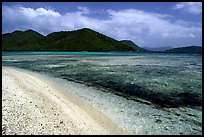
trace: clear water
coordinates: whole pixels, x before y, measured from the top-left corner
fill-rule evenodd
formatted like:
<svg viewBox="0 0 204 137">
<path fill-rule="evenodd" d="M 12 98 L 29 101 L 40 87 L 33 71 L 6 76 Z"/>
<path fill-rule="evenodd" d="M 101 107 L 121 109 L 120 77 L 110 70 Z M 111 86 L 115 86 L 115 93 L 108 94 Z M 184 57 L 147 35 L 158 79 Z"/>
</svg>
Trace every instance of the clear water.
<svg viewBox="0 0 204 137">
<path fill-rule="evenodd" d="M 51 51 L 47 52 L 32 52 L 25 51 L 21 52 L 3 52 L 3 55 L 134 55 L 139 53 L 133 52 L 85 52 L 87 51 L 81 52 L 49 52 Z"/>
<path fill-rule="evenodd" d="M 22 52 L 5 52 L 2 57 L 2 65 L 16 67 L 44 73 L 55 77 L 64 79 L 57 84 L 70 89 L 85 100 L 102 110 L 105 114 L 109 116 L 122 127 L 130 129 L 135 134 L 185 134 L 202 135 L 202 55 L 198 54 L 175 54 L 153 53 L 123 53 L 117 52 L 99 53 L 79 52 L 75 53 L 69 52 Z M 68 83 L 62 81 L 68 81 Z"/>
<path fill-rule="evenodd" d="M 61 78 L 99 88 L 104 91 L 109 92 L 134 100 L 143 99 L 153 104 L 163 107 L 195 106 L 201 106 L 202 102 L 202 56 L 198 54 L 175 54 L 153 53 L 116 52 L 76 52 L 75 52 L 7 52 L 3 54 L 2 61 L 3 65 L 12 66 L 28 69 L 35 71 L 47 73 Z"/>
</svg>

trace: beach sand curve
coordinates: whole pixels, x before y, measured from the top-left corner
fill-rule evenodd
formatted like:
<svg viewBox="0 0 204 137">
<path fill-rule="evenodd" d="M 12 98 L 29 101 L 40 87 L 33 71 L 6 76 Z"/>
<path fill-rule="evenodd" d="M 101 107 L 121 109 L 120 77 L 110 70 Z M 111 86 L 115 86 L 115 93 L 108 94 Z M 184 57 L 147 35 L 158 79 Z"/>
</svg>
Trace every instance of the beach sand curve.
<svg viewBox="0 0 204 137">
<path fill-rule="evenodd" d="M 119 128 L 111 119 L 95 108 L 84 102 L 78 98 L 72 95 L 66 97 L 57 90 L 61 90 L 50 81 L 45 79 L 41 79 L 37 73 L 21 69 L 6 67 L 2 66 L 2 134 L 42 134 L 53 135 L 51 134 L 82 135 L 104 135 L 116 134 L 130 134 L 130 132 L 124 129 Z"/>
</svg>

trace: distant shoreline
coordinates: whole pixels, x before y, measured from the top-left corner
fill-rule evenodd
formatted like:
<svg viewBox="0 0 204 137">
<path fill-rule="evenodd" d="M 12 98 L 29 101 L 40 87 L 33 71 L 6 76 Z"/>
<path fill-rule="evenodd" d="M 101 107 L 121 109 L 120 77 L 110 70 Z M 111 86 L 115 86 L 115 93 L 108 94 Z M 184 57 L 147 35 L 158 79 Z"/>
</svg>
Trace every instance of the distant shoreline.
<svg viewBox="0 0 204 137">
<path fill-rule="evenodd" d="M 90 54 L 97 55 L 101 55 L 99 54 L 103 55 L 103 54 L 107 55 L 111 54 L 109 55 L 114 55 L 115 53 L 115 55 L 123 53 L 121 54 L 132 54 L 130 55 L 137 54 L 141 54 L 139 53 L 146 54 L 157 54 L 155 53 L 161 54 L 159 53 L 164 54 L 199 54 L 199 55 L 201 54 L 202 56 L 202 51 L 201 53 L 199 52 L 171 52 L 159 51 L 145 52 L 141 52 L 125 51 L 111 51 L 103 52 L 83 51 L 78 51 L 74 52 L 70 51 L 2 51 L 2 53 L 17 53 L 17 52 L 25 54 L 27 53 L 40 54 L 38 53 L 43 54 L 51 53 L 72 54 L 86 54 L 86 53 L 90 55 Z"/>
</svg>

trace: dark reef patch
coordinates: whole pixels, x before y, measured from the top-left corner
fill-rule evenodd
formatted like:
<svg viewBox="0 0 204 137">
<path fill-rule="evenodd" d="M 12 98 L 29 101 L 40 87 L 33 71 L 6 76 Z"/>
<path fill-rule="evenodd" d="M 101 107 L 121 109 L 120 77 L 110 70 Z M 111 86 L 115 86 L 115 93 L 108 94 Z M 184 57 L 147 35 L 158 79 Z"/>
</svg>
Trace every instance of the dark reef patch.
<svg viewBox="0 0 204 137">
<path fill-rule="evenodd" d="M 96 87 L 106 92 L 110 92 L 117 95 L 122 96 L 128 99 L 132 99 L 133 100 L 138 101 L 138 98 L 140 98 L 148 101 L 160 107 L 172 107 L 189 106 L 202 106 L 202 101 L 201 94 L 199 97 L 198 93 L 185 92 L 181 93 L 171 93 L 167 94 L 148 90 L 143 87 L 133 84 L 123 82 L 121 79 L 117 78 L 105 77 L 102 79 L 98 79 L 98 77 L 92 77 L 91 78 L 89 74 L 80 74 L 72 75 L 63 74 L 61 77 L 70 81 L 86 84 L 86 85 Z"/>
<path fill-rule="evenodd" d="M 202 106 L 202 78 L 200 75 L 200 71 L 202 75 L 201 65 L 201 59 L 196 56 L 185 55 L 177 55 L 179 59 L 175 60 L 175 56 L 169 55 L 161 55 L 160 60 L 154 55 L 154 62 L 152 62 L 152 56 L 145 55 L 145 57 L 139 58 L 136 56 L 134 61 L 128 64 L 126 62 L 133 60 L 133 55 L 131 58 L 122 56 L 124 60 L 122 64 L 120 61 L 121 57 L 112 56 L 107 58 L 93 55 L 89 56 L 69 56 L 71 55 L 63 56 L 31 56 L 31 59 L 24 56 L 16 56 L 14 61 L 14 56 L 8 57 L 10 56 L 5 57 L 10 61 L 2 60 L 3 65 L 8 66 L 12 66 L 31 70 L 50 74 L 54 76 L 90 86 L 96 87 L 105 92 L 110 92 L 123 97 L 133 100 L 137 101 L 146 100 L 146 104 L 153 104 L 160 107 L 175 107 L 186 106 L 190 107 L 197 106 Z M 59 65 L 58 67 L 51 67 L 54 65 Z M 164 59 L 166 61 L 162 64 Z M 138 61 L 141 63 L 134 63 Z M 164 63 L 169 61 L 171 63 Z M 114 62 L 115 59 L 118 62 Z M 64 66 L 59 66 L 62 64 Z M 144 63 L 141 62 L 144 60 Z"/>
</svg>

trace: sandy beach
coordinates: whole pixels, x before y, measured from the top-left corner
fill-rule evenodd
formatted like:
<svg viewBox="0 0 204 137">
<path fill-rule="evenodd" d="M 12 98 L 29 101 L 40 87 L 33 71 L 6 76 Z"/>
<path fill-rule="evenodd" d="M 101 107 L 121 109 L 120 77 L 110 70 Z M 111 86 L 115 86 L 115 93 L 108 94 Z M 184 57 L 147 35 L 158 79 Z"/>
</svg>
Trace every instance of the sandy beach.
<svg viewBox="0 0 204 137">
<path fill-rule="evenodd" d="M 14 67 L 8 67 L 2 66 L 2 134 L 10 135 L 17 134 L 27 135 L 34 134 L 55 135 L 59 134 L 74 135 L 95 135 L 99 134 L 104 135 L 110 135 L 115 134 L 124 135 L 128 134 L 145 135 L 198 135 L 202 134 L 202 107 L 194 108 L 187 107 L 169 108 L 158 108 L 153 105 L 127 99 L 123 97 L 107 92 L 105 92 L 100 89 L 80 83 L 73 82 L 65 79 L 41 72 L 40 73 Z"/>
<path fill-rule="evenodd" d="M 48 80 L 42 79 L 36 73 L 15 68 L 7 67 L 2 67 L 2 134 L 56 134 L 68 134 L 77 135 L 81 134 L 85 135 L 98 134 L 130 134 L 130 133 L 120 128 L 108 117 L 100 111 L 86 103 L 80 100 L 72 95 L 68 97 L 64 96 L 54 84 L 51 84 L 52 82 Z"/>
</svg>

